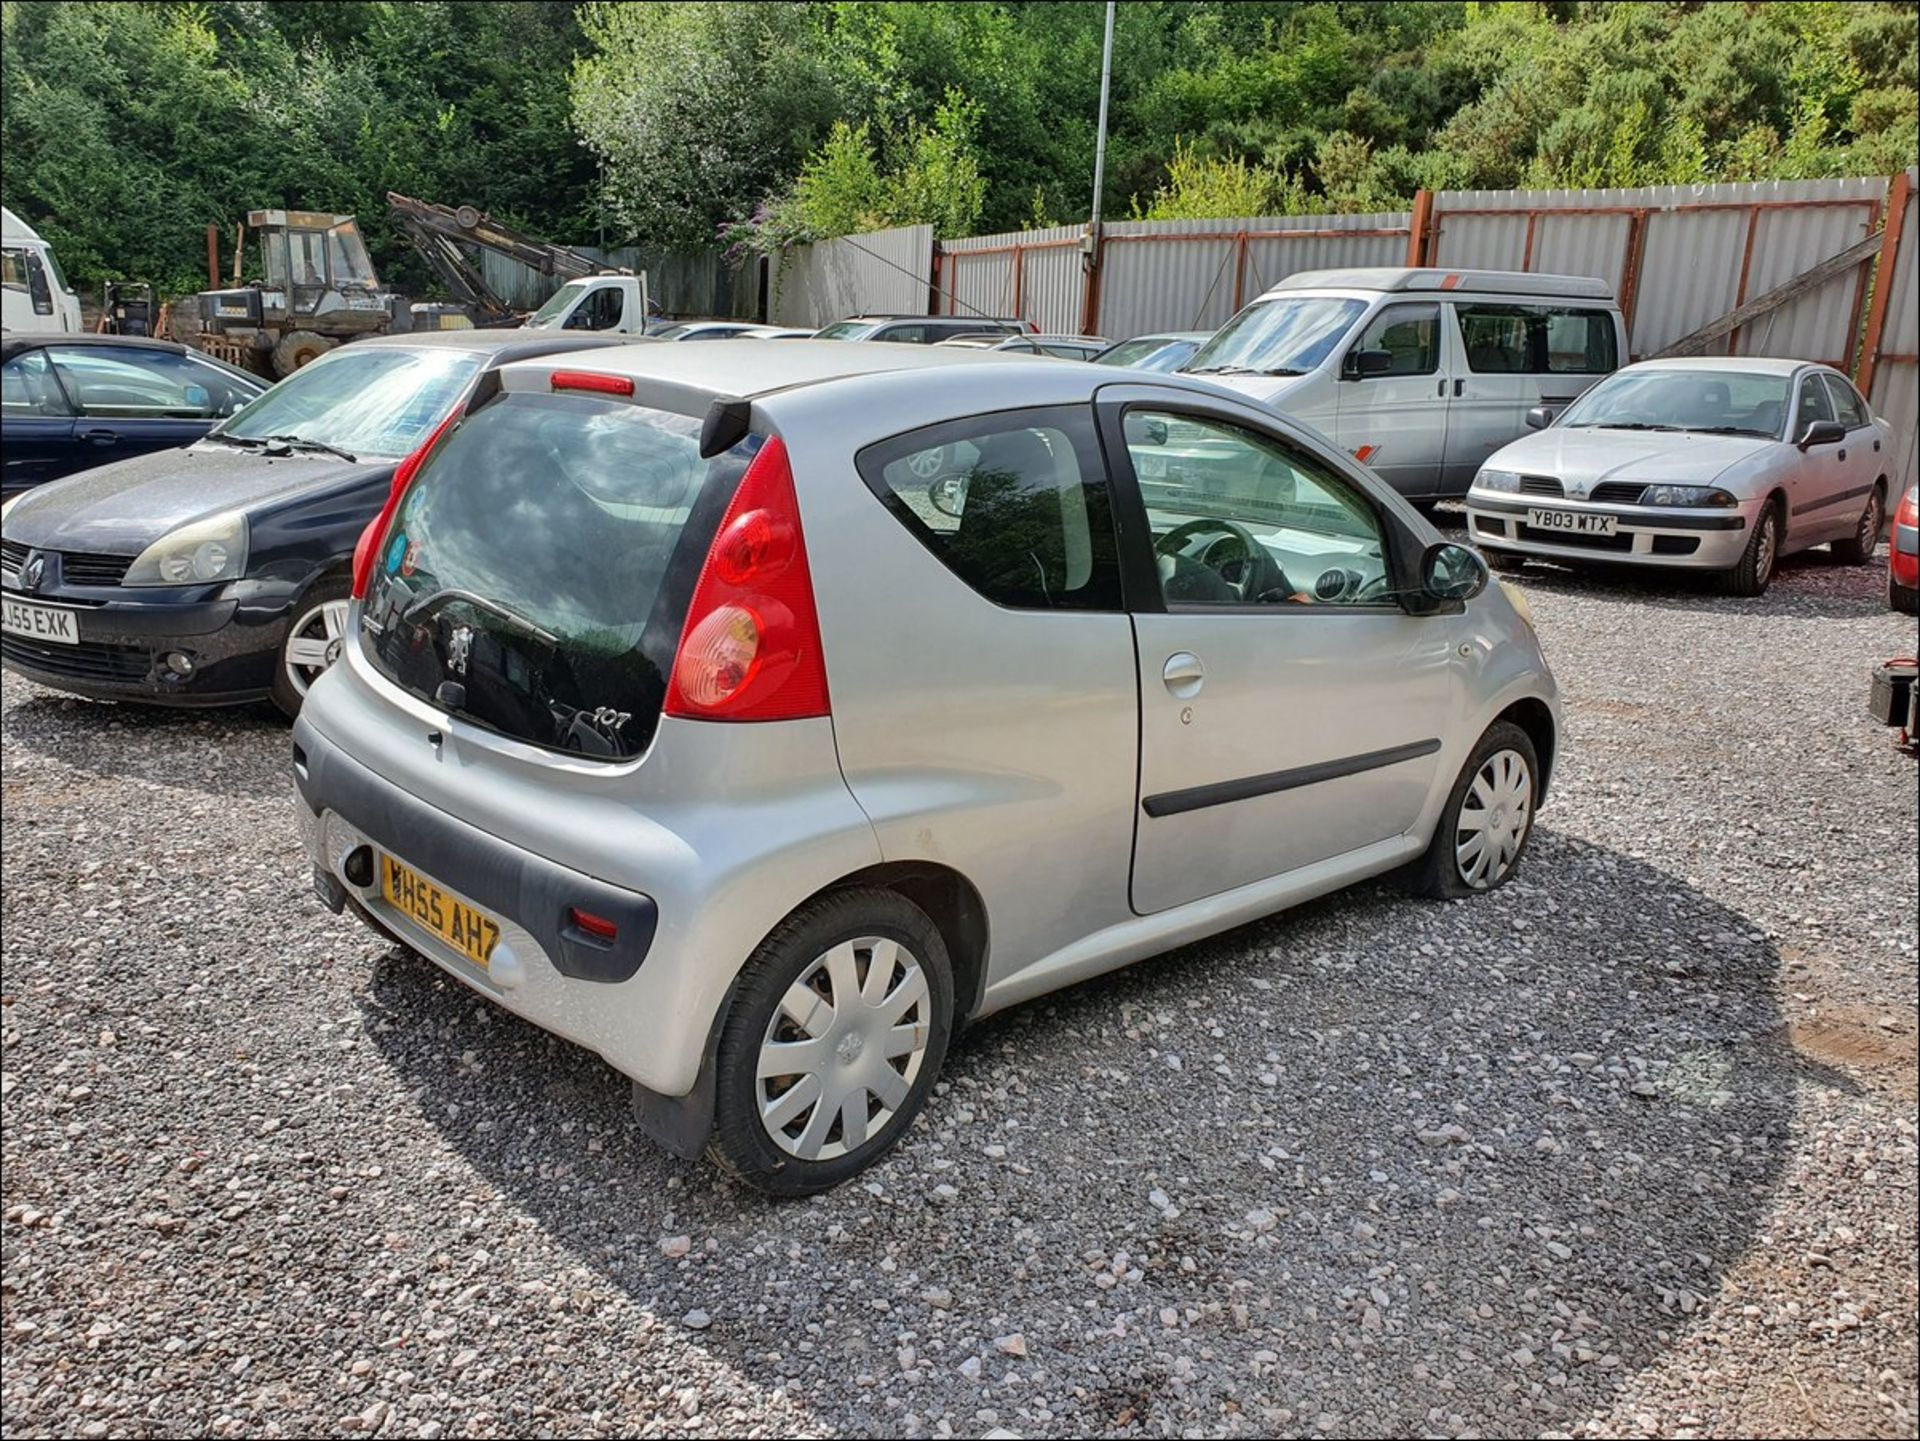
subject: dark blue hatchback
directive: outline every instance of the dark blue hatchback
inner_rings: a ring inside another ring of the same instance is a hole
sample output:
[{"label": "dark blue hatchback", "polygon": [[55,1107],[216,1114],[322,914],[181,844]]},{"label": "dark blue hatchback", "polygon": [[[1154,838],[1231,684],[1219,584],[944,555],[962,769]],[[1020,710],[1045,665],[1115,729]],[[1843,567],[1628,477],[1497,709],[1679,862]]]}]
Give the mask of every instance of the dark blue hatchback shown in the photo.
[{"label": "dark blue hatchback", "polygon": [[9,497],[40,483],[111,462],[192,443],[265,390],[268,382],[175,342],[108,335],[30,334],[6,336],[0,347],[0,494]]}]

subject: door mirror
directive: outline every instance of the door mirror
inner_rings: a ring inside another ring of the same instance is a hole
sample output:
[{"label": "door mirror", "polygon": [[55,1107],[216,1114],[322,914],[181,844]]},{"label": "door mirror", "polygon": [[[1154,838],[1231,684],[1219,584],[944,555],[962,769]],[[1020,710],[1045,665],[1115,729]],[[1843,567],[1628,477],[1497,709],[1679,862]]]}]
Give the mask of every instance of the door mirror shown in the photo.
[{"label": "door mirror", "polygon": [[1489,572],[1486,564],[1478,553],[1466,546],[1450,542],[1440,542],[1430,546],[1423,552],[1420,575],[1422,591],[1431,599],[1443,602],[1465,602],[1479,595],[1489,582]]},{"label": "door mirror", "polygon": [[1846,429],[1840,422],[1832,420],[1817,420],[1808,422],[1798,442],[1798,448],[1803,452],[1813,447],[1843,442],[1846,438]]},{"label": "door mirror", "polygon": [[1394,362],[1392,352],[1380,349],[1356,349],[1348,353],[1343,364],[1342,378],[1353,380],[1386,374],[1392,370]]},{"label": "door mirror", "polygon": [[929,502],[942,513],[953,518],[960,518],[964,513],[968,478],[959,474],[947,474],[933,481],[928,488]]},{"label": "door mirror", "polygon": [[1528,428],[1538,430],[1550,427],[1554,420],[1554,415],[1551,409],[1544,405],[1531,407],[1526,413],[1525,422]]}]

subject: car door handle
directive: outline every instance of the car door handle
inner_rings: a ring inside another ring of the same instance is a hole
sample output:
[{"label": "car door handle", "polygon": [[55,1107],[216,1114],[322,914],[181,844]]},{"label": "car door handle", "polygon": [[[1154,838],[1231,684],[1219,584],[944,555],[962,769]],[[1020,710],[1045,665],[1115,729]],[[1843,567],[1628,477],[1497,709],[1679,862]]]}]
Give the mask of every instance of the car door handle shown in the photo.
[{"label": "car door handle", "polygon": [[1168,658],[1163,667],[1163,681],[1167,688],[1176,698],[1189,699],[1198,694],[1204,682],[1205,667],[1197,656],[1183,651],[1174,654]]},{"label": "car door handle", "polygon": [[1838,450],[1837,459],[1844,462],[1847,458],[1847,451],[1844,449]]},{"label": "car door handle", "polygon": [[1464,393],[1464,378],[1458,378],[1453,381],[1454,387],[1453,394],[1455,398],[1459,398]]},{"label": "car door handle", "polygon": [[96,428],[79,431],[79,437],[96,445],[105,446],[117,444],[120,438],[118,433],[110,429]]}]

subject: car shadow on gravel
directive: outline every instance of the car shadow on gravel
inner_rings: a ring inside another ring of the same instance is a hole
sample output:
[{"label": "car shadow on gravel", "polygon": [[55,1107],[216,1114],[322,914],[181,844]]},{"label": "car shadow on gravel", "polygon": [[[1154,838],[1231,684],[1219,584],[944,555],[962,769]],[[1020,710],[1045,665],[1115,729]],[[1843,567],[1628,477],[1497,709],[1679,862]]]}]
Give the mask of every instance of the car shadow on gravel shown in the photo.
[{"label": "car shadow on gravel", "polygon": [[273,745],[271,766],[254,761],[262,733],[288,736],[289,724],[271,705],[195,710],[89,700],[38,689],[6,708],[1,736],[8,747],[40,752],[59,762],[107,779],[131,778],[216,796],[260,797],[269,786],[289,787],[282,744]]},{"label": "car shadow on gravel", "polygon": [[1526,588],[1580,595],[1581,599],[1625,604],[1633,607],[1750,616],[1757,620],[1788,614],[1813,618],[1867,618],[1888,613],[1885,598],[1884,554],[1875,565],[1849,566],[1821,550],[1784,557],[1766,595],[1752,598],[1732,596],[1723,591],[1716,576],[1700,572],[1603,565],[1572,567],[1531,560],[1522,571],[1502,577]]},{"label": "car shadow on gravel", "polygon": [[1852,1083],[1791,1046],[1773,992],[1780,958],[1756,925],[1655,866],[1541,828],[1522,879],[1489,898],[1439,907],[1366,885],[989,1019],[958,1041],[937,1094],[911,1134],[867,1176],[811,1203],[771,1203],[706,1163],[681,1163],[650,1146],[628,1116],[624,1083],[598,1059],[482,1004],[426,962],[395,951],[376,961],[363,994],[364,1028],[422,1112],[472,1169],[550,1236],[670,1327],[703,1310],[711,1329],[685,1332],[759,1388],[780,1388],[837,1430],[897,1433],[906,1414],[978,1435],[982,1406],[1023,1436],[1253,1431],[1414,1434],[1575,1430],[1709,1308],[1739,1303],[1720,1281],[1755,1246],[1789,1154],[1799,1088]]}]

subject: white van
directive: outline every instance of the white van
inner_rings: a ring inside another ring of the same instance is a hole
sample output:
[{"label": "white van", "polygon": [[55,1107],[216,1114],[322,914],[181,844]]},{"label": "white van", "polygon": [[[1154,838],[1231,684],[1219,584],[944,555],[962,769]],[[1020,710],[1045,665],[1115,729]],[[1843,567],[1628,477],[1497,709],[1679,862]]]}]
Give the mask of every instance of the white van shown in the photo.
[{"label": "white van", "polygon": [[527,329],[604,331],[613,333],[646,334],[650,305],[646,273],[605,273],[568,280],[524,322]]},{"label": "white van", "polygon": [[83,328],[79,300],[66,283],[47,243],[12,211],[0,206],[0,289],[4,298],[0,305],[0,328],[13,332],[78,333]]},{"label": "white van", "polygon": [[1243,309],[1194,354],[1182,369],[1236,388],[1329,435],[1409,498],[1463,495],[1488,455],[1527,431],[1527,410],[1544,404],[1556,412],[1622,363],[1628,350],[1624,321],[1607,282],[1587,277],[1431,268],[1370,268],[1295,273]]}]

